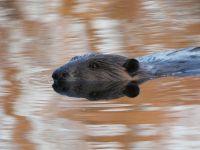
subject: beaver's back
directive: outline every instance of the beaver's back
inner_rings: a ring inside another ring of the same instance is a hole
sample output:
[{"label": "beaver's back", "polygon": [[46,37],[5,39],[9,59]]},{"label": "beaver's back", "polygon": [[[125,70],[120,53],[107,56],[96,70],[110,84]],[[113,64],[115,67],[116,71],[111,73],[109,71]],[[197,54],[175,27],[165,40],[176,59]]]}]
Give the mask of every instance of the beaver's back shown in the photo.
[{"label": "beaver's back", "polygon": [[194,47],[190,48],[187,48],[181,49],[174,51],[161,52],[137,58],[138,60],[145,70],[147,74],[151,74],[151,75],[156,77],[165,76],[193,76],[200,75],[200,47]]}]

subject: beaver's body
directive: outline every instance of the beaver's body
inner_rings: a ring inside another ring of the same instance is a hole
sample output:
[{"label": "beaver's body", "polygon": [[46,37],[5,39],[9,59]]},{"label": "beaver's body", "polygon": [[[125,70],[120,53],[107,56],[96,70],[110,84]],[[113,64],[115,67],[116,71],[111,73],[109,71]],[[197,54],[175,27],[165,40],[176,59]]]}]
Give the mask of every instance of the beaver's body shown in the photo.
[{"label": "beaver's body", "polygon": [[181,49],[176,51],[161,52],[150,55],[139,57],[135,59],[129,59],[126,57],[117,55],[95,54],[91,54],[80,56],[73,57],[70,62],[57,69],[53,74],[54,80],[61,80],[74,81],[78,80],[89,81],[114,81],[126,80],[143,81],[148,80],[153,78],[157,78],[165,76],[183,76],[196,75],[200,75],[200,47],[196,47],[192,48]]},{"label": "beaver's body", "polygon": [[195,48],[190,48],[180,49],[176,51],[173,51],[161,52],[150,55],[144,56],[137,58],[140,63],[141,64],[142,64],[148,73],[155,77],[170,76],[181,76],[196,75],[200,75],[200,47],[193,47]]}]

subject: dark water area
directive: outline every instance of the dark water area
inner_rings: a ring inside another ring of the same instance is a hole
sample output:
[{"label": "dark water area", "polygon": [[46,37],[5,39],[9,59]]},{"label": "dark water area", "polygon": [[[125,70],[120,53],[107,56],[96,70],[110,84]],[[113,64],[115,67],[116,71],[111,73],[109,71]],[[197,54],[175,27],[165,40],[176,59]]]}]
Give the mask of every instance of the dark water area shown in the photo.
[{"label": "dark water area", "polygon": [[60,95],[53,90],[52,85],[53,81],[51,76],[54,69],[70,60],[73,56],[91,52],[99,52],[123,55],[129,57],[136,57],[156,52],[200,45],[200,0],[178,0],[174,1],[148,0],[112,0],[108,1],[102,0],[56,0],[43,1],[37,0],[0,0],[0,7],[0,150],[7,150],[129,150],[161,150],[200,150],[200,77],[184,77],[180,78],[172,77],[162,78],[146,82],[140,86],[140,93],[136,98],[123,97],[108,101],[89,101],[83,98],[76,98]]}]

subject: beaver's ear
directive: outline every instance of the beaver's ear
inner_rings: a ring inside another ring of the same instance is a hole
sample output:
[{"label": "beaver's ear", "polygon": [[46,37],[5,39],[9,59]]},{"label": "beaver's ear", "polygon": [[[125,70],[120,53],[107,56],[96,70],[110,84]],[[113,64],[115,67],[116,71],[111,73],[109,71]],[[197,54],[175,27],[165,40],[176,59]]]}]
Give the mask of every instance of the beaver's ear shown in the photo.
[{"label": "beaver's ear", "polygon": [[139,68],[139,64],[138,60],[134,59],[130,59],[126,60],[126,61],[123,65],[123,67],[125,67],[127,72],[130,74],[136,72]]},{"label": "beaver's ear", "polygon": [[139,95],[140,91],[138,84],[134,82],[130,82],[130,84],[129,82],[123,91],[123,94],[129,97],[135,97]]}]

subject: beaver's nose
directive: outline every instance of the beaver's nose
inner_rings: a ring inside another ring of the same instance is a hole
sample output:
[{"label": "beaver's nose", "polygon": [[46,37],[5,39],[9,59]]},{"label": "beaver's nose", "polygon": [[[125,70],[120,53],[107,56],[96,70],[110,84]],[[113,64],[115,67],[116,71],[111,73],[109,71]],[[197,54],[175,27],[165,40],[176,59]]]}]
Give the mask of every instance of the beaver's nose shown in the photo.
[{"label": "beaver's nose", "polygon": [[52,77],[54,80],[58,80],[59,79],[59,75],[57,71],[54,71],[52,75]]}]

